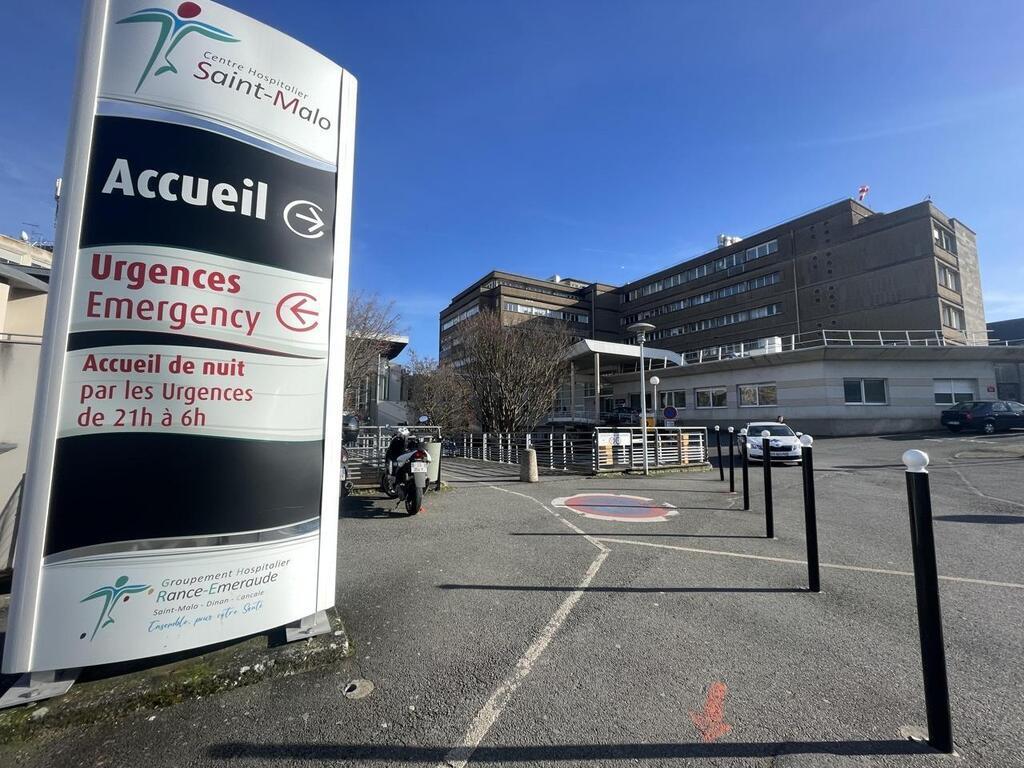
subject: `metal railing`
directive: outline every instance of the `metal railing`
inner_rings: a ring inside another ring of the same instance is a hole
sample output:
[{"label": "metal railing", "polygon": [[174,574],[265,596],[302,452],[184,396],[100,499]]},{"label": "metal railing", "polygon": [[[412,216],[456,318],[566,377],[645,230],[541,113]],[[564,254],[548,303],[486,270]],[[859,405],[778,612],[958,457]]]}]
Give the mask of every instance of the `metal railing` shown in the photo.
[{"label": "metal railing", "polygon": [[593,430],[569,430],[519,434],[507,433],[465,433],[452,437],[448,449],[457,457],[502,463],[516,464],[520,462],[523,449],[532,448],[537,452],[538,468],[556,471],[587,473],[592,464]]},{"label": "metal railing", "polygon": [[827,347],[946,347],[1015,345],[1019,342],[1002,342],[962,333],[956,339],[939,330],[823,330],[766,338],[753,341],[702,349],[683,353],[683,359],[688,364],[719,361],[768,354]]},{"label": "metal railing", "polygon": [[[526,447],[536,450],[538,469],[583,474],[643,469],[644,463],[644,441],[642,427],[599,427],[592,430],[535,432],[522,434],[502,433],[467,433],[453,436],[447,450],[456,457],[517,465]],[[652,468],[675,468],[707,464],[707,429],[700,427],[652,427],[647,430],[647,449],[648,465]]]},{"label": "metal railing", "polygon": [[644,468],[644,454],[646,449],[648,465],[652,468],[675,468],[708,464],[708,441],[706,427],[648,427],[645,447],[643,427],[609,427],[594,429],[595,452],[594,471],[632,471]]},{"label": "metal railing", "polygon": [[[374,487],[380,482],[380,473],[384,464],[384,457],[391,440],[397,432],[397,427],[362,426],[355,435],[347,434],[343,436],[343,445],[348,455],[349,478],[356,487]],[[419,436],[439,439],[441,435],[441,428],[437,426],[411,426],[407,428],[412,436]]]}]

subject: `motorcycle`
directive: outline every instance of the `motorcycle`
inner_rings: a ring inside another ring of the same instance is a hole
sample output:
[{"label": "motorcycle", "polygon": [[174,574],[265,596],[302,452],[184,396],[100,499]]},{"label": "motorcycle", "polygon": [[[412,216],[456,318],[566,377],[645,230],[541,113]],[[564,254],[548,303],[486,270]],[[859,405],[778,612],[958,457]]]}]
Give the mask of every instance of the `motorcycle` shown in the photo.
[{"label": "motorcycle", "polygon": [[380,486],[382,491],[390,498],[396,498],[404,502],[406,511],[410,516],[418,513],[422,507],[423,495],[428,482],[428,465],[430,457],[418,439],[409,435],[408,430],[400,429],[391,442],[385,455],[385,464]]}]

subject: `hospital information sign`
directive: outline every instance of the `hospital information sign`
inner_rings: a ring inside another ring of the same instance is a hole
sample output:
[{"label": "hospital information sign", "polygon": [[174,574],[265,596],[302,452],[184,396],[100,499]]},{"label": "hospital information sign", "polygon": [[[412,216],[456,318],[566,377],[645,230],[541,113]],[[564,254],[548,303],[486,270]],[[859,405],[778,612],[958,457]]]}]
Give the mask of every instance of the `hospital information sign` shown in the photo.
[{"label": "hospital information sign", "polygon": [[356,86],[348,72],[292,38],[213,2],[164,3],[159,0],[93,0],[88,3],[58,229],[58,237],[17,552],[18,556],[3,672],[63,669],[157,655],[214,643],[290,623],[334,605],[341,412]]}]

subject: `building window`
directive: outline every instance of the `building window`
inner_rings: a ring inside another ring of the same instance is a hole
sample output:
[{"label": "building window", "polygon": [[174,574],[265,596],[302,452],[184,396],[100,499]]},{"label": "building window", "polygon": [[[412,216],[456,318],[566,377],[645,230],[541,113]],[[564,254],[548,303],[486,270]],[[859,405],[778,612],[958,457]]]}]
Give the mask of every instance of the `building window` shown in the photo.
[{"label": "building window", "polygon": [[677,336],[687,333],[692,333],[776,315],[781,313],[781,304],[773,304],[716,317],[708,318],[698,321],[691,322],[684,325],[652,331],[647,336],[648,341],[655,341],[665,338]]},{"label": "building window", "polygon": [[441,331],[447,330],[459,323],[479,313],[479,306],[474,306],[442,322]]},{"label": "building window", "polygon": [[754,246],[697,266],[628,291],[626,301],[632,301],[681,284],[704,277],[715,272],[729,269],[757,259],[763,258],[778,251],[778,239]]},{"label": "building window", "polygon": [[938,283],[948,289],[959,293],[961,289],[960,276],[958,271],[948,266],[941,262],[937,262],[937,273]]},{"label": "building window", "polygon": [[753,407],[778,406],[777,395],[777,385],[773,382],[768,383],[750,384],[744,384],[738,385],[738,401],[740,407]]},{"label": "building window", "polygon": [[938,405],[951,405],[962,402],[974,400],[976,398],[977,380],[934,379],[934,402]]},{"label": "building window", "polygon": [[687,297],[635,313],[620,317],[620,325],[625,326],[654,317],[679,311],[688,308],[698,306],[749,291],[778,284],[781,278],[781,272],[776,272],[760,276],[741,282],[730,284],[718,289]]},{"label": "building window", "polygon": [[956,254],[956,239],[953,233],[937,223],[933,222],[933,237],[935,244],[952,254]]},{"label": "building window", "polygon": [[686,408],[686,390],[678,390],[676,391],[664,391],[658,393],[659,407],[663,409],[670,406],[680,409]]},{"label": "building window", "polygon": [[504,306],[505,310],[511,312],[521,314],[544,317],[583,324],[589,324],[589,315],[586,313],[544,308],[540,307],[516,303],[506,302]]},{"label": "building window", "polygon": [[726,407],[727,403],[727,389],[724,387],[695,388],[695,408],[700,409]]},{"label": "building window", "polygon": [[887,404],[886,389],[886,379],[862,379],[844,379],[845,404],[882,405]]},{"label": "building window", "polygon": [[962,310],[946,303],[942,303],[942,321],[943,325],[961,331],[965,330],[965,323],[964,314]]}]

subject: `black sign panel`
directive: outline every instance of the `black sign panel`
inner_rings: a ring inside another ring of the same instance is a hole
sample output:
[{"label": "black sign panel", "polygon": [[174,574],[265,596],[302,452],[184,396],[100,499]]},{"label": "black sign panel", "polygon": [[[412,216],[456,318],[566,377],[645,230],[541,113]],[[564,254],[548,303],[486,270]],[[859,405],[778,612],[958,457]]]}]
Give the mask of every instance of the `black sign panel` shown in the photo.
[{"label": "black sign panel", "polygon": [[45,554],[119,541],[149,542],[158,539],[206,536],[280,527],[319,517],[323,460],[323,441],[289,442],[248,440],[219,437],[200,439],[185,435],[132,433],[112,435],[90,435],[62,438],[57,441],[51,515],[47,533]]},{"label": "black sign panel", "polygon": [[236,140],[194,127],[123,117],[96,117],[81,239],[81,248],[121,244],[157,245],[202,251],[321,277],[332,277],[334,239],[333,230],[336,175]]}]

